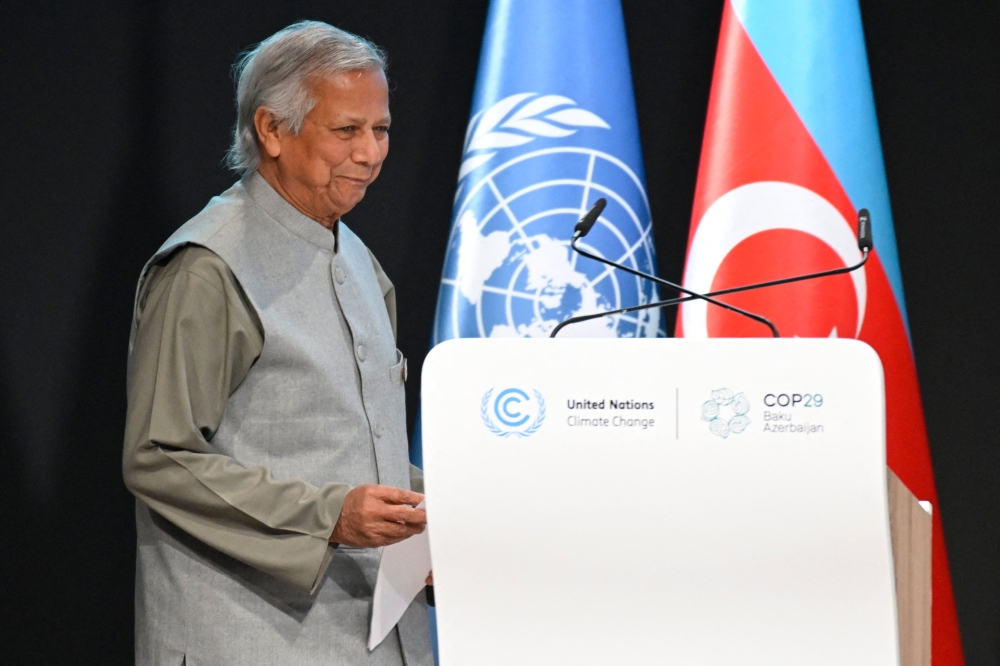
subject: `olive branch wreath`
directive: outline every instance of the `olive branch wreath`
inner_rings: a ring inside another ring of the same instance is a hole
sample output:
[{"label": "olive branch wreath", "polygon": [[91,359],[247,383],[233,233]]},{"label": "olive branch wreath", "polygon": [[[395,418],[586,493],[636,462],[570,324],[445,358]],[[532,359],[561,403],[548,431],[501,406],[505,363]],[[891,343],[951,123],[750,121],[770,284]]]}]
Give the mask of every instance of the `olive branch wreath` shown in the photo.
[{"label": "olive branch wreath", "polygon": [[[611,128],[604,120],[592,112],[579,108],[574,100],[560,95],[538,95],[534,93],[520,93],[505,97],[487,109],[476,114],[469,122],[463,149],[464,158],[459,172],[459,182],[471,172],[491,159],[499,149],[523,145],[541,137],[560,138],[575,134],[581,127]],[[493,152],[473,154],[486,149]]]}]

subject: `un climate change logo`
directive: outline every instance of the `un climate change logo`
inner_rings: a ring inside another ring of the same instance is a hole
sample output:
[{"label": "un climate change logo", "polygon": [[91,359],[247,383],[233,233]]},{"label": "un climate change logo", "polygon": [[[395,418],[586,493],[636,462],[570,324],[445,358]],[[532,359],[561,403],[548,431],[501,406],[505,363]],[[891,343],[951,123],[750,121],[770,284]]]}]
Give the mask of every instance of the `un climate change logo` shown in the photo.
[{"label": "un climate change logo", "polygon": [[710,432],[725,439],[731,434],[741,434],[751,422],[747,414],[750,409],[750,403],[743,392],[735,394],[728,388],[711,391],[712,399],[702,404],[701,419],[708,422]]},{"label": "un climate change logo", "polygon": [[[642,271],[656,271],[649,207],[642,181],[630,167],[611,154],[580,145],[581,138],[568,138],[585,128],[609,130],[610,126],[601,118],[564,96],[522,93],[505,98],[473,117],[469,126],[439,302],[435,341],[464,337],[546,337],[559,322],[571,316],[598,312],[659,299],[655,285],[577,256],[568,246],[575,223],[598,196],[609,202],[595,229],[581,245],[598,255],[607,257]],[[591,337],[655,337],[660,331],[660,310],[650,310],[630,315],[596,319],[567,329],[566,334]]]},{"label": "un climate change logo", "polygon": [[532,391],[533,397],[520,388],[508,388],[500,390],[494,398],[495,389],[488,390],[481,400],[480,413],[483,422],[489,430],[498,436],[506,438],[511,436],[526,437],[535,433],[545,420],[546,406],[542,394],[536,390]]}]

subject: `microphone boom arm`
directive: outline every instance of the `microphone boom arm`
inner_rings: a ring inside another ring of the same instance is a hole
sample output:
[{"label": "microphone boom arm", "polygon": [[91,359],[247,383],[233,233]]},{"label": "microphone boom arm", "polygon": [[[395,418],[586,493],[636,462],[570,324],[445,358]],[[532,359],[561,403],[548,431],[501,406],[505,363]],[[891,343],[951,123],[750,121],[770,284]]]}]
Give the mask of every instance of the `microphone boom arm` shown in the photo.
[{"label": "microphone boom arm", "polygon": [[[581,255],[612,267],[676,290],[689,295],[689,297],[680,300],[702,299],[723,308],[750,318],[765,325],[771,330],[773,337],[779,338],[780,334],[774,324],[766,318],[712,298],[713,294],[699,294],[684,287],[655,276],[646,274],[623,265],[619,265],[580,248],[576,244],[581,236],[578,230],[573,237],[570,244],[573,250]],[[576,318],[566,320],[556,327],[550,337],[554,336],[561,327],[575,320],[583,321],[601,316],[606,316],[619,312],[615,311],[593,316],[585,315],[586,319]],[[655,307],[653,303],[645,306],[636,306],[622,310],[623,312],[646,307]]]},{"label": "microphone boom arm", "polygon": [[[869,257],[870,250],[866,247],[862,248],[863,255],[860,261],[854,265],[806,275],[797,276],[726,289],[708,293],[703,295],[693,295],[622,308],[616,310],[579,316],[567,319],[559,323],[552,331],[549,337],[554,338],[565,326],[607,316],[612,316],[647,309],[667,307],[704,297],[714,303],[712,297],[781,285],[800,281],[853,272],[865,265]],[[609,263],[582,250],[573,245],[577,239],[575,236],[572,242],[573,249],[588,257],[604,263]],[[626,267],[617,267],[634,274],[638,274]],[[676,286],[662,280],[658,281],[669,286]],[[758,318],[750,313],[744,313],[753,318]],[[692,293],[686,290],[681,289],[685,293]],[[772,324],[772,333],[775,331]]]}]

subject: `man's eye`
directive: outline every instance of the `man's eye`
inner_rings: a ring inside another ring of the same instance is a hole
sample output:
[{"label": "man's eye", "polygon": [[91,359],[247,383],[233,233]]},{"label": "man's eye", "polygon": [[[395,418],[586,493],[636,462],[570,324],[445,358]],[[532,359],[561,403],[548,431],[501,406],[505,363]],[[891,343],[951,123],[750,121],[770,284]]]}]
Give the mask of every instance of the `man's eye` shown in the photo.
[{"label": "man's eye", "polygon": [[383,134],[388,134],[390,129],[389,126],[375,126],[377,127],[373,128],[375,132]]},{"label": "man's eye", "polygon": [[347,126],[336,128],[336,130],[335,131],[347,133],[351,133],[351,132],[355,131],[356,127],[352,125],[353,126]]}]

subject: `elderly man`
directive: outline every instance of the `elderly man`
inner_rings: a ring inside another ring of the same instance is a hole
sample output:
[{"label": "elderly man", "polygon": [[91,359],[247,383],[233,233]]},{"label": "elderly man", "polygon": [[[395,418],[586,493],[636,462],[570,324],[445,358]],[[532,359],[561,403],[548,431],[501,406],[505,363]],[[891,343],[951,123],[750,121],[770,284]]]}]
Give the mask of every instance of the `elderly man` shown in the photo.
[{"label": "elderly man", "polygon": [[301,22],[279,32],[245,55],[238,65],[238,118],[229,159],[243,178],[175,232],[145,266],[139,279],[130,346],[124,478],[137,500],[136,646],[137,664],[180,665],[430,664],[431,658],[424,595],[412,604],[393,633],[371,653],[365,648],[379,548],[423,531],[422,476],[408,464],[404,399],[405,361],[395,346],[395,298],[393,286],[367,248],[342,220],[378,175],[388,150],[389,115],[384,55],[369,42],[320,22]]}]

